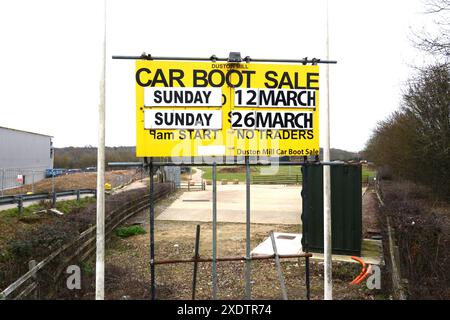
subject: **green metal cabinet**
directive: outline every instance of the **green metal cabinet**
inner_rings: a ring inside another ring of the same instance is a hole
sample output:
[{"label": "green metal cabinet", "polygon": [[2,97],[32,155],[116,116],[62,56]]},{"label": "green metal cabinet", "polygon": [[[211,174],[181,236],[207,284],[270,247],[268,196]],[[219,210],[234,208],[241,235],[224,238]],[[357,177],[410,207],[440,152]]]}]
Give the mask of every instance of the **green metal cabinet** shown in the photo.
[{"label": "green metal cabinet", "polygon": [[[362,170],[360,165],[342,165],[331,165],[331,194],[332,236],[332,252],[336,254],[344,254],[360,256],[361,251],[362,231],[362,191],[361,186]],[[303,178],[302,199],[302,219],[303,231],[302,244],[304,248],[312,252],[323,252],[323,165],[308,165],[302,167]]]}]

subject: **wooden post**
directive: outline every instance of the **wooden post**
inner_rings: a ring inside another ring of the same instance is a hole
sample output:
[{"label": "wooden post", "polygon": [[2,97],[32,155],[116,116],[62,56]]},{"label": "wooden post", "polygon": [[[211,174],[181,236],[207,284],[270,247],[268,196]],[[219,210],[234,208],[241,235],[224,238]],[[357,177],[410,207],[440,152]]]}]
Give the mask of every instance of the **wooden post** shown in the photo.
[{"label": "wooden post", "polygon": [[[39,298],[39,284],[36,271],[35,273],[34,271],[31,277],[36,284],[36,289],[32,292],[34,292],[32,296],[34,298],[32,299],[38,300]],[[35,260],[30,260],[28,266],[30,271],[31,270],[37,265],[35,264],[37,264]]]}]

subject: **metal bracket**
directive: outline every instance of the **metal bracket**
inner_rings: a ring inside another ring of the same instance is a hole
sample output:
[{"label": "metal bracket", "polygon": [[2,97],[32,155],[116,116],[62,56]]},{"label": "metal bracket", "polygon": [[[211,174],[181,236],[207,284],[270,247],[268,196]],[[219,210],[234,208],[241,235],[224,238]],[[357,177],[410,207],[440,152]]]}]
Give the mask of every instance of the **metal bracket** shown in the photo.
[{"label": "metal bracket", "polygon": [[238,62],[242,62],[241,53],[239,52],[231,52],[229,53],[228,62],[233,62],[237,63]]},{"label": "metal bracket", "polygon": [[153,60],[152,56],[150,55],[152,54],[148,54],[144,52],[141,54],[141,59],[149,60]]}]

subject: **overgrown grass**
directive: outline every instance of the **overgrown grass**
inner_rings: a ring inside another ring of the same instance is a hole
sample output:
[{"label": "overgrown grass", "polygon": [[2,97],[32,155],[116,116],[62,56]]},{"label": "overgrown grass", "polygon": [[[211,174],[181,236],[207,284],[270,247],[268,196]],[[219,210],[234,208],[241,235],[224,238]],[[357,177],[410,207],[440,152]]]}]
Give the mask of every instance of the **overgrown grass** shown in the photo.
[{"label": "overgrown grass", "polygon": [[34,212],[42,210],[47,207],[47,206],[44,201],[42,201],[37,204],[33,204],[29,206],[23,208],[23,210],[21,214],[19,214],[19,210],[17,207],[0,211],[0,218],[15,218],[22,217],[31,216],[35,215]]},{"label": "overgrown grass", "polygon": [[381,185],[384,202],[383,214],[388,215],[391,219],[391,225],[394,229],[396,244],[399,248],[401,277],[407,279],[407,292],[410,299],[441,299],[446,300],[450,299],[450,276],[447,270],[450,263],[450,203],[446,201],[436,201],[432,189],[425,186],[419,185],[405,181],[383,181]]},{"label": "overgrown grass", "polygon": [[[276,176],[293,176],[300,175],[300,182],[301,180],[301,172],[299,166],[277,166],[279,167],[271,166],[252,166],[251,172],[251,176],[269,175]],[[241,166],[242,170],[241,172],[226,172],[228,167],[218,167],[217,172],[217,177],[218,181],[225,179],[231,181],[236,179],[240,181],[240,182],[244,182],[246,177],[245,171],[245,167]],[[201,167],[200,169],[205,172],[203,174],[203,179],[208,180],[212,179],[212,167]]]},{"label": "overgrown grass", "polygon": [[121,227],[117,229],[116,230],[116,235],[122,238],[124,238],[129,237],[135,235],[144,234],[147,232],[140,226],[136,225],[132,225],[132,226]]},{"label": "overgrown grass", "polygon": [[[0,235],[0,257],[3,253],[2,250],[4,245],[12,239],[18,231],[31,230],[43,224],[49,223],[53,220],[57,219],[56,216],[37,212],[51,208],[51,201],[44,200],[37,203],[24,207],[22,213],[20,213],[17,207],[1,211],[0,212],[0,228],[2,232]],[[65,214],[71,215],[70,213],[79,211],[87,207],[95,201],[95,198],[91,197],[83,198],[78,202],[74,200],[61,201],[57,202],[56,208]]]},{"label": "overgrown grass", "polygon": [[86,273],[88,275],[93,275],[95,272],[95,266],[93,266],[91,262],[87,261],[88,262],[81,262],[81,267],[82,271]]},{"label": "overgrown grass", "polygon": [[96,198],[94,197],[84,197],[86,198],[81,198],[79,201],[75,200],[60,201],[56,203],[56,209],[66,214],[71,212],[77,209],[82,209],[86,207],[90,204],[96,202]]},{"label": "overgrown grass", "polygon": [[[251,176],[258,176],[266,174],[276,176],[294,176],[299,175],[299,181],[301,181],[301,171],[299,166],[280,166],[276,168],[273,166],[254,166],[251,172]],[[241,182],[245,182],[245,171],[239,172],[223,172],[225,167],[218,167],[217,172],[217,177],[218,181],[225,179],[231,181],[237,179]],[[368,166],[362,166],[362,183],[365,184],[376,176],[376,171],[367,167]],[[201,170],[205,172],[203,174],[203,179],[208,180],[212,179],[212,167],[200,167]]]},{"label": "overgrown grass", "polygon": [[[40,211],[45,209],[49,209],[53,206],[51,204],[52,202],[48,200],[43,200],[38,203],[34,204],[24,207],[22,213],[19,213],[19,209],[17,207],[0,211],[0,218],[6,217],[11,218],[20,218],[36,216],[35,212]],[[90,204],[96,201],[94,197],[87,197],[79,199],[81,201],[73,200],[57,201],[56,205],[56,209],[66,214],[67,214],[77,209],[82,209],[86,207]]]},{"label": "overgrown grass", "polygon": [[[239,172],[232,173],[228,172],[228,173],[221,172],[221,168],[219,167],[217,171],[217,178],[219,181],[224,179],[231,180],[237,179],[242,182],[245,181],[245,173]],[[202,174],[203,179],[208,180],[212,180],[212,168],[210,167],[202,167],[201,170],[204,171],[203,176]]]},{"label": "overgrown grass", "polygon": [[376,176],[376,171],[367,167],[368,166],[363,166],[362,169],[362,183],[365,184],[369,182],[371,180]]}]

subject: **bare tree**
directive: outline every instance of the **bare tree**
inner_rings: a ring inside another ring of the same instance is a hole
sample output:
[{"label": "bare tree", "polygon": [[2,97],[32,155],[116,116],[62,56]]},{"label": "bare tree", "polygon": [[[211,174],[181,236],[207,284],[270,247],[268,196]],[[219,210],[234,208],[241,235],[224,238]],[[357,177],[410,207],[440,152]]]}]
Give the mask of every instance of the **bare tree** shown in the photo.
[{"label": "bare tree", "polygon": [[402,107],[385,120],[380,122],[366,145],[365,156],[379,165],[389,166],[394,174],[396,176],[430,186],[436,194],[448,199],[450,192],[448,185],[450,177],[450,71],[446,64],[439,64],[424,68],[415,76],[409,79],[407,87],[403,95]]},{"label": "bare tree", "polygon": [[419,33],[415,33],[415,40],[414,40],[416,47],[432,54],[448,63],[450,59],[450,0],[426,0],[425,5],[426,9],[425,14],[432,16],[434,24],[437,27],[435,31],[423,30]]}]

